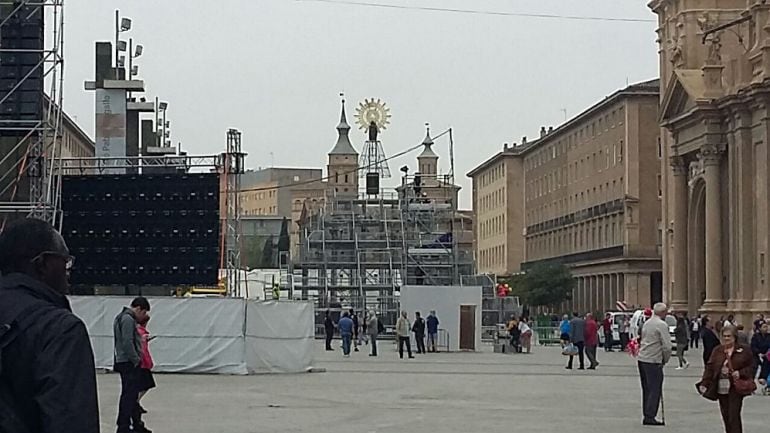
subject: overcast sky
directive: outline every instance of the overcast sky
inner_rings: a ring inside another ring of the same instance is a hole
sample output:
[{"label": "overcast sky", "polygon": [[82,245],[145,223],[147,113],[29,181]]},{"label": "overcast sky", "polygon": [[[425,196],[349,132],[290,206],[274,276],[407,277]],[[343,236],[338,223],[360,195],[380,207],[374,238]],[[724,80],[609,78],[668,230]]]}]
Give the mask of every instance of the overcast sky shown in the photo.
[{"label": "overcast sky", "polygon": [[[537,137],[541,125],[557,125],[564,121],[564,108],[569,118],[628,83],[658,76],[654,16],[640,0],[366,0],[360,2],[522,13],[643,19],[650,22],[592,21],[396,9],[296,0],[222,0],[217,2],[193,0],[71,0],[66,2],[65,108],[89,134],[94,135],[94,94],[83,90],[83,81],[94,79],[94,42],[114,39],[114,9],[133,19],[133,30],[126,34],[144,46],[144,53],[137,61],[149,100],[157,95],[168,102],[173,140],[192,154],[215,154],[224,150],[226,129],[233,126],[243,131],[243,143],[249,167],[287,166],[324,167],[336,137],[340,92],[345,91],[351,125],[355,106],[365,98],[381,98],[392,110],[391,126],[380,136],[387,156],[422,142],[425,122],[430,122],[435,134],[452,126],[454,134],[457,182],[463,187],[461,206],[470,208],[470,181],[464,174],[500,149],[503,142],[519,142],[522,136]],[[449,170],[448,141],[440,138],[435,147],[441,157],[440,170]],[[392,173],[407,162],[414,167],[414,154],[389,162]],[[364,132],[353,130],[350,137],[359,152],[365,139]]]}]

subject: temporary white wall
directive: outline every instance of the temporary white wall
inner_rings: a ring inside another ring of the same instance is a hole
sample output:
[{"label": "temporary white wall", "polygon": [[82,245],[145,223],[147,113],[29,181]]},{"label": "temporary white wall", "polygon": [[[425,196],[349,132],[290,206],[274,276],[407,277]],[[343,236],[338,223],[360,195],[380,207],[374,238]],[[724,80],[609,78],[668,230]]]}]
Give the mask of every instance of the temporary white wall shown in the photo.
[{"label": "temporary white wall", "polygon": [[435,310],[440,323],[439,328],[447,330],[449,334],[449,351],[459,351],[460,317],[460,305],[476,305],[475,347],[477,351],[481,349],[482,321],[482,290],[480,286],[402,286],[400,294],[400,309],[409,313],[409,320],[413,322],[415,312],[419,311],[423,317],[427,317],[431,310]]},{"label": "temporary white wall", "polygon": [[[311,304],[300,302],[261,302],[227,298],[151,298],[151,320],[147,328],[156,338],[149,345],[155,364],[154,371],[176,373],[203,373],[236,374],[307,371],[312,366],[313,342],[313,310]],[[73,310],[87,325],[92,341],[97,368],[113,368],[113,319],[133,298],[88,296],[70,298]],[[281,342],[278,350],[275,342]]]},{"label": "temporary white wall", "polygon": [[314,308],[312,304],[307,302],[278,302],[274,301],[262,302],[249,301],[246,309],[245,350],[245,358],[249,373],[281,373],[306,371],[312,365],[314,350]]}]

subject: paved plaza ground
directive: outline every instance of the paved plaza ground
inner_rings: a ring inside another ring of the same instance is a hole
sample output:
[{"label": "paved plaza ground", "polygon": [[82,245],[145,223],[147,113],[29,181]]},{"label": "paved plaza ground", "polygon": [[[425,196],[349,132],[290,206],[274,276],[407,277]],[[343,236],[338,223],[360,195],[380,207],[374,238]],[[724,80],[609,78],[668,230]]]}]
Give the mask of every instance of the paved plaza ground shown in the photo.
[{"label": "paved plaza ground", "polygon": [[[492,353],[489,345],[480,353],[429,354],[412,360],[400,361],[391,343],[381,343],[381,357],[367,357],[368,346],[345,360],[339,351],[327,352],[318,344],[316,364],[327,372],[294,375],[226,376],[194,375],[156,375],[158,387],[146,397],[145,406],[150,412],[146,417],[147,425],[157,433],[174,432],[196,433],[301,432],[370,433],[403,432],[568,432],[572,433],[670,431],[681,433],[723,432],[717,405],[697,396],[693,385],[701,373],[700,351],[691,354],[692,368],[682,371],[667,366],[664,392],[667,428],[641,427],[639,382],[634,361],[622,353],[599,353],[600,368],[595,371],[564,370],[565,359],[555,347],[536,347],[532,355],[506,355]],[[113,431],[119,388],[118,375],[99,375],[99,383],[103,432]],[[744,408],[744,431],[748,433],[766,431],[770,407],[770,397],[755,396],[747,399]]]}]

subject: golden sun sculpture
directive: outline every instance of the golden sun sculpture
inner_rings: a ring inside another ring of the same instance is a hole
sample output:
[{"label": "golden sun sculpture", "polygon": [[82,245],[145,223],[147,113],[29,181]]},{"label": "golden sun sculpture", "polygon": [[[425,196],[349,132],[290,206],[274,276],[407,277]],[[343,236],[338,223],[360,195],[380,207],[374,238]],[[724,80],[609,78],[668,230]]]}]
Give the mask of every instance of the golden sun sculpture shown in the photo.
[{"label": "golden sun sculpture", "polygon": [[356,123],[361,130],[367,130],[372,122],[374,122],[378,131],[385,130],[390,123],[390,109],[379,99],[365,99],[356,109],[355,119],[356,117]]}]

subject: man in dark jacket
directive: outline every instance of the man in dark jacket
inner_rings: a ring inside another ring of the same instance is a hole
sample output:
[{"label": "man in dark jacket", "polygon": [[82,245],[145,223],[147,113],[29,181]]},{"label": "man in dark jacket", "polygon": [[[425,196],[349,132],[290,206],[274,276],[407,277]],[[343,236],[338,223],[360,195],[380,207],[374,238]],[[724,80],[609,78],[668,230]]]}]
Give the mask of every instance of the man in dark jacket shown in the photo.
[{"label": "man in dark jacket", "polygon": [[[751,346],[752,352],[756,359],[756,370],[759,371],[767,361],[767,355],[770,350],[770,333],[768,333],[770,326],[767,322],[760,325],[759,331],[754,334],[751,340]],[[766,377],[762,378],[766,380]]]},{"label": "man in dark jacket", "polygon": [[325,332],[326,351],[333,351],[332,342],[334,334],[335,325],[332,319],[331,314],[328,309],[325,314],[324,324]]},{"label": "man in dark jacket", "polygon": [[140,366],[141,352],[141,338],[137,330],[137,322],[145,321],[151,306],[145,297],[136,297],[129,307],[125,307],[115,318],[113,327],[114,337],[114,370],[120,374],[121,382],[121,392],[117,420],[117,433],[126,433],[133,432],[150,433],[141,420],[142,411],[138,401],[141,383],[141,370]]},{"label": "man in dark jacket", "polygon": [[100,428],[96,380],[93,353],[86,326],[72,312],[65,294],[68,289],[68,270],[74,262],[63,239],[48,223],[35,219],[24,219],[9,224],[0,236],[0,387],[0,432],[66,433],[98,433]]},{"label": "man in dark jacket", "polygon": [[417,354],[426,354],[425,343],[425,330],[426,326],[425,321],[421,316],[420,312],[415,312],[415,320],[412,329],[415,335],[417,350]]},{"label": "man in dark jacket", "polygon": [[426,322],[428,334],[428,350],[435,352],[437,351],[437,340],[439,321],[434,310],[430,311],[430,312]]}]

